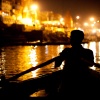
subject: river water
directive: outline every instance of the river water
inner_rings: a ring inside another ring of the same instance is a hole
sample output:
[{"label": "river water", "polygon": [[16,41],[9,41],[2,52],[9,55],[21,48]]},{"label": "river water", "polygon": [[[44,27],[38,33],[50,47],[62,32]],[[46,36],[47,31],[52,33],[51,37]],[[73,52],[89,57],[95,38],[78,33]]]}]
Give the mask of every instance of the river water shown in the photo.
[{"label": "river water", "polygon": [[[1,65],[0,69],[4,70],[1,72],[4,73],[6,78],[7,79],[15,75],[28,69],[32,67],[34,67],[48,60],[57,56],[65,47],[69,47],[69,45],[50,45],[40,46],[32,45],[28,46],[24,46],[18,45],[20,46],[5,46],[0,48],[0,65]],[[53,67],[54,67],[54,63],[52,63],[44,67],[37,69],[26,74],[18,78],[19,81],[28,80],[26,79],[37,77],[40,75],[48,73],[54,70]],[[100,42],[91,42],[82,44],[85,48],[88,48],[93,50],[95,60],[94,58],[94,60],[96,63],[100,63]],[[98,68],[95,70],[99,71],[99,68]],[[92,68],[94,68],[95,69],[94,65]]]}]

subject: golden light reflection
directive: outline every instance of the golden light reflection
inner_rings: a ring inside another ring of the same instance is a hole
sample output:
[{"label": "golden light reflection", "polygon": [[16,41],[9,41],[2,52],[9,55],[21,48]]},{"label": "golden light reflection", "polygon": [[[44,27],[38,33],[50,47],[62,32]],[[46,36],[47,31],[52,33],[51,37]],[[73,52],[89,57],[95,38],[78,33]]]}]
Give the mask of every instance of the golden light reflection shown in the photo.
[{"label": "golden light reflection", "polygon": [[98,50],[99,54],[99,58],[100,56],[100,41],[99,44],[99,52]]},{"label": "golden light reflection", "polygon": [[97,67],[93,66],[91,67],[90,68],[90,69],[95,70],[97,69],[95,68]]},{"label": "golden light reflection", "polygon": [[48,54],[48,46],[46,44],[45,49],[45,53]]},{"label": "golden light reflection", "polygon": [[84,44],[82,44],[84,48],[88,48],[88,44],[86,43]]},{"label": "golden light reflection", "polygon": [[[34,68],[38,63],[36,60],[37,60],[37,56],[35,48],[33,48],[30,52],[29,56],[30,58],[30,65],[31,63]],[[36,74],[38,70],[37,68],[36,70],[32,71],[32,75],[33,77],[37,77],[37,74]]]},{"label": "golden light reflection", "polygon": [[[36,45],[35,47],[33,46],[27,46],[23,47],[19,46],[21,47],[17,48],[18,53],[16,57],[18,58],[18,61],[17,60],[16,58],[15,62],[18,62],[16,65],[17,68],[18,66],[19,71],[22,72],[29,69],[29,68],[34,67],[39,63],[35,60],[37,60],[37,58],[36,54],[37,56],[36,51]],[[33,70],[35,71],[30,71],[30,72],[20,77],[19,76],[19,80],[25,80],[29,78],[36,77],[37,73],[36,75],[37,71],[38,70]],[[14,66],[13,71],[15,69],[16,72],[16,68]],[[21,51],[18,51],[19,50]]]},{"label": "golden light reflection", "polygon": [[96,45],[96,42],[90,42],[89,49],[91,49],[93,51],[94,55],[95,57],[96,55],[96,47],[95,49]]},{"label": "golden light reflection", "polygon": [[61,53],[64,48],[64,45],[61,45],[57,47],[57,52],[59,53],[60,51]]},{"label": "golden light reflection", "polygon": [[[90,48],[93,52],[94,54],[94,62],[96,62],[96,42],[90,42],[89,50]],[[97,68],[93,65],[94,66],[90,67],[91,69],[95,70]]]},{"label": "golden light reflection", "polygon": [[98,51],[97,51],[98,53],[97,58],[99,64],[100,62],[100,42],[98,42]]},{"label": "golden light reflection", "polygon": [[[64,45],[60,45],[60,47],[59,45],[57,49],[58,53],[62,52],[63,48],[64,50]],[[64,63],[63,61],[59,69],[63,69],[64,65],[63,67]]]},{"label": "golden light reflection", "polygon": [[[13,56],[16,56],[16,60],[13,61],[13,63],[16,64],[16,67],[15,69],[15,65],[12,66],[14,72],[16,73],[16,70],[17,67],[18,71],[17,73],[22,72],[32,67],[33,66],[29,63],[30,61],[30,56],[29,58],[30,52],[31,51],[33,47],[29,46],[28,47],[26,46],[22,47],[24,46],[20,46],[15,49],[13,50],[16,50],[12,52],[14,53]],[[28,73],[20,77],[19,76],[19,80],[25,80],[30,77],[32,76],[31,73],[32,72]],[[9,71],[8,74],[10,73]],[[17,61],[17,65],[16,63]],[[9,51],[8,52],[9,54]],[[11,60],[11,62],[12,62],[12,61]]]},{"label": "golden light reflection", "polygon": [[[95,49],[96,45],[96,42],[90,42],[89,46],[88,44],[84,44],[84,47],[87,48],[88,48],[92,50],[94,54],[94,62],[96,62],[96,56],[95,58],[96,54],[96,47]],[[94,66],[90,67],[91,69],[96,70],[96,68],[97,67]]]},{"label": "golden light reflection", "polygon": [[[94,54],[95,57],[96,55],[96,47],[95,49],[96,45],[96,42],[90,42],[90,44],[84,44],[83,46],[86,48],[88,48],[92,50]],[[96,62],[96,59],[95,60]]]},{"label": "golden light reflection", "polygon": [[36,64],[38,63],[34,61],[36,61],[36,53],[34,49],[33,48],[30,52],[29,56],[30,58],[30,63],[34,66],[38,65]]},{"label": "golden light reflection", "polygon": [[[7,78],[11,77],[11,74],[9,73],[13,73],[16,74],[26,70],[32,67],[34,67],[41,63],[42,63],[56,56],[58,56],[59,53],[66,47],[68,46],[63,45],[55,46],[47,45],[45,46],[25,46],[11,47],[13,46],[9,47],[8,47],[4,49],[6,51],[4,51],[6,55],[6,59],[5,57],[6,63],[6,67],[7,73],[6,71]],[[46,66],[43,67],[43,68],[32,71],[26,75],[23,75],[20,79],[20,80],[24,80],[29,78],[38,77],[39,74],[44,74],[48,72],[51,72],[52,70],[52,68],[50,68],[54,65],[53,64]],[[84,45],[84,47],[92,49],[94,53],[95,59],[95,60],[97,63],[96,59],[97,61],[96,57],[97,58],[96,56],[100,56],[100,45],[99,47],[100,43],[100,41],[97,45],[97,42],[92,42],[88,44],[87,43],[82,45]],[[64,64],[63,62],[60,68],[62,69]],[[100,60],[99,60],[98,61],[99,63]],[[97,59],[100,59],[100,58],[99,58]],[[94,66],[93,68],[95,68]]]}]

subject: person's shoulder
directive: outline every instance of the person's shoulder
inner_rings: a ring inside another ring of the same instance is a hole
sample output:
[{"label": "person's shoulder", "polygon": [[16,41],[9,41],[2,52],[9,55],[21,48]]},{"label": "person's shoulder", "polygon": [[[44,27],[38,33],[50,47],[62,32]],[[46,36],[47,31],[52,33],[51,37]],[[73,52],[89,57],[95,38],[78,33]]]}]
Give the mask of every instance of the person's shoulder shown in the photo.
[{"label": "person's shoulder", "polygon": [[92,50],[88,48],[84,48],[85,52],[89,53],[93,53],[93,51]]},{"label": "person's shoulder", "polygon": [[71,48],[66,48],[61,52],[67,52],[71,50]]},{"label": "person's shoulder", "polygon": [[85,51],[90,51],[91,53],[92,50],[88,48],[84,48]]},{"label": "person's shoulder", "polygon": [[69,52],[71,49],[72,48],[64,48],[60,54],[64,54]]}]

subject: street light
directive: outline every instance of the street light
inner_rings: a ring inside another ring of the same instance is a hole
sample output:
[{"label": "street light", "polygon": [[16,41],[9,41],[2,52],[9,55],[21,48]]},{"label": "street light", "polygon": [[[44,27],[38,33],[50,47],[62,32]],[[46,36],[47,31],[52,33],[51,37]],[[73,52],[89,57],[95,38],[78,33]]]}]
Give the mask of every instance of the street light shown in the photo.
[{"label": "street light", "polygon": [[86,23],[85,21],[84,26],[86,26],[87,28],[88,24],[87,21]]},{"label": "street light", "polygon": [[76,19],[80,19],[80,16],[76,16]]},{"label": "street light", "polygon": [[76,25],[75,25],[77,29],[80,25],[79,24],[79,22],[80,16],[76,16]]},{"label": "street light", "polygon": [[31,7],[31,10],[35,11],[33,10],[37,10],[38,6],[36,5],[31,5],[30,9]]},{"label": "street light", "polygon": [[94,20],[93,16],[92,18],[91,16],[90,21],[93,22]]},{"label": "street light", "polygon": [[35,20],[37,20],[37,12],[38,6],[36,5],[31,5],[30,8],[32,12],[32,14],[33,12],[35,16]]}]

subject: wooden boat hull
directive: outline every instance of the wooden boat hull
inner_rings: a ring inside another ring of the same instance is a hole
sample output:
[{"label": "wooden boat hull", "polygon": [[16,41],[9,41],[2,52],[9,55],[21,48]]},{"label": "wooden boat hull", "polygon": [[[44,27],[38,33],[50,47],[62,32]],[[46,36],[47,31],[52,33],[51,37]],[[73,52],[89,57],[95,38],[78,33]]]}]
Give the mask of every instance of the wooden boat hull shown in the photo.
[{"label": "wooden boat hull", "polygon": [[[21,82],[15,83],[17,82],[11,82],[5,83],[4,87],[0,90],[1,94],[0,96],[2,97],[3,95],[3,99],[5,97],[12,97],[13,94],[13,97],[19,97],[19,96],[24,98],[27,97],[28,97],[32,94],[42,89],[46,89],[46,91],[50,92],[52,89],[52,91],[56,91],[56,88],[57,90],[59,84],[60,78],[62,71],[58,71],[56,72],[55,72],[51,74],[52,73],[44,75],[43,75],[37,78],[32,78]],[[55,80],[56,78],[56,82]]]},{"label": "wooden boat hull", "polygon": [[6,97],[11,98],[15,97],[13,98],[30,98],[30,95],[40,90],[45,89],[45,91],[46,91],[48,95],[45,97],[49,96],[50,97],[58,96],[59,97],[66,97],[66,93],[68,97],[69,96],[74,94],[77,96],[81,95],[82,96],[86,96],[90,94],[90,93],[96,96],[97,94],[98,96],[98,92],[96,91],[100,90],[100,74],[94,71],[92,72],[95,76],[96,79],[92,79],[94,80],[92,81],[88,84],[88,82],[87,81],[82,83],[83,84],[74,84],[79,82],[75,82],[75,79],[74,82],[69,84],[68,86],[67,82],[68,84],[68,81],[64,82],[67,84],[67,90],[65,87],[66,91],[65,90],[63,91],[59,89],[63,87],[61,83],[62,83],[62,70],[60,70],[49,74],[43,75],[37,78],[32,78],[18,83],[14,82],[10,82],[6,83],[2,89],[0,90],[1,94],[0,92],[0,97],[4,98]]}]

